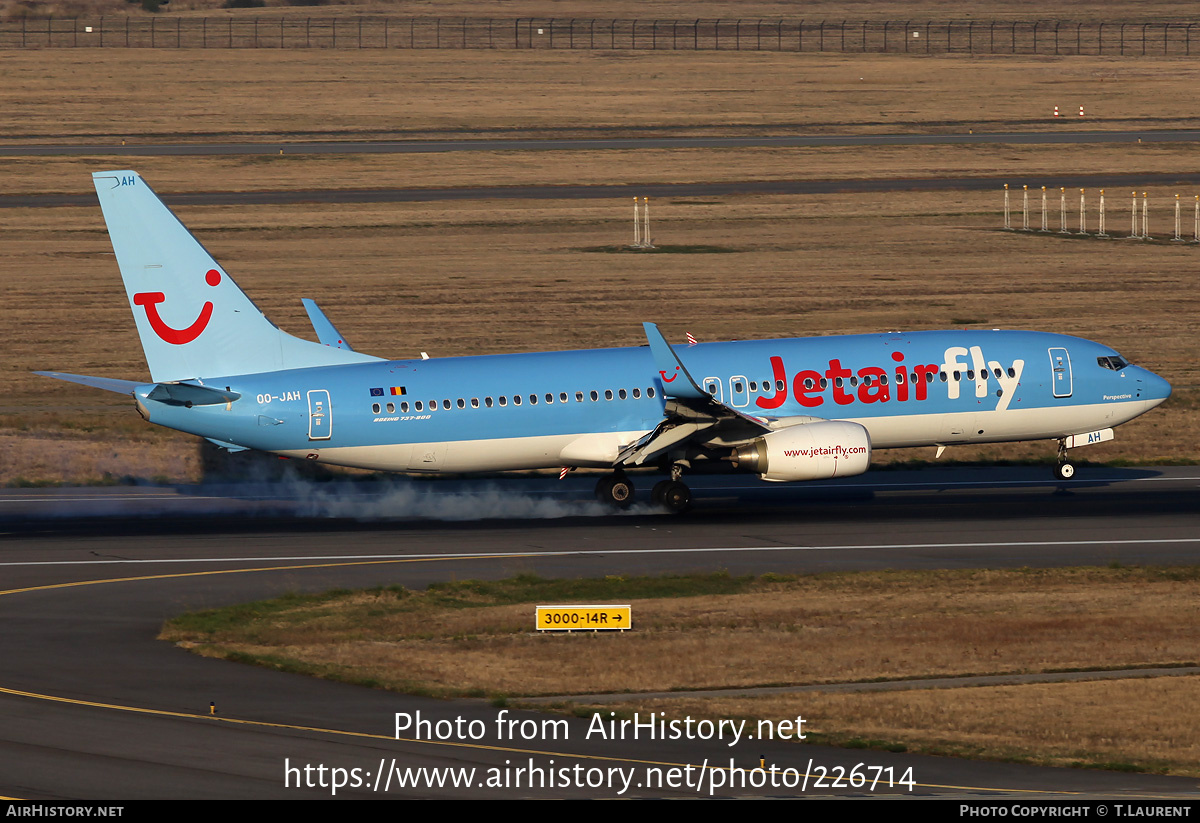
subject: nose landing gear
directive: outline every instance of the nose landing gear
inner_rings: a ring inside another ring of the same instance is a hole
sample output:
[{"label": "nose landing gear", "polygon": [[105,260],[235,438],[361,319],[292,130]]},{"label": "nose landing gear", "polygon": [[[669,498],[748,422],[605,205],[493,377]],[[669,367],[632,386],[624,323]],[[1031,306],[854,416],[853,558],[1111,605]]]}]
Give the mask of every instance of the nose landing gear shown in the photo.
[{"label": "nose landing gear", "polygon": [[1071,462],[1067,459],[1067,449],[1065,443],[1065,438],[1058,439],[1058,462],[1055,469],[1055,478],[1059,480],[1067,480],[1072,479],[1075,473],[1075,468]]}]

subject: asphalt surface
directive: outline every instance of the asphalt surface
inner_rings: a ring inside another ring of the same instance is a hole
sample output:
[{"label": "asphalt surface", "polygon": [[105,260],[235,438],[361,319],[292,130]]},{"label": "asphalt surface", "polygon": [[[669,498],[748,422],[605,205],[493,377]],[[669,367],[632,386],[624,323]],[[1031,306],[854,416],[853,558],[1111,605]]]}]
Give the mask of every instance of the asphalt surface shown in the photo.
[{"label": "asphalt surface", "polygon": [[[363,785],[338,789],[337,796],[473,797],[796,796],[801,787],[756,786],[749,770],[763,757],[784,780],[810,774],[805,796],[870,796],[865,788],[816,783],[821,770],[865,764],[900,779],[910,767],[914,785],[875,790],[926,797],[1197,797],[1197,781],[1149,775],[1054,769],[801,745],[791,741],[713,739],[604,739],[583,719],[545,727],[543,714],[511,713],[483,701],[442,701],[398,695],[202,658],[153,639],[163,619],[180,612],[297,591],[535,573],[554,577],[726,570],[734,573],[874,568],[932,568],[1194,562],[1200,543],[1200,471],[1193,469],[1084,469],[1069,484],[1050,481],[1045,468],[881,472],[837,482],[782,487],[731,477],[695,478],[696,511],[680,518],[639,506],[625,514],[609,514],[589,499],[591,479],[353,484],[268,484],[254,487],[6,490],[0,498],[0,777],[0,795],[29,798],[234,798],[330,797],[333,776]],[[481,721],[452,740],[394,740],[397,712],[411,720]],[[475,768],[470,788],[437,786],[405,769]],[[531,721],[501,735],[498,720]],[[673,773],[678,785],[659,787]]]},{"label": "asphalt surface", "polygon": [[487,139],[429,140],[425,139],[365,141],[361,140],[218,142],[192,143],[98,144],[0,144],[0,156],[87,156],[275,155],[283,151],[288,154],[366,154],[498,151],[556,151],[688,148],[800,147],[900,145],[999,144],[1079,144],[1157,142],[1194,142],[1200,139],[1200,130],[1174,130],[1066,131],[1045,131],[936,134],[849,134],[811,135],[797,134],[734,136],[651,136],[616,138],[524,139]]},{"label": "asphalt surface", "polygon": [[[302,203],[340,204],[491,200],[613,199],[636,195],[659,198],[746,195],[788,195],[857,192],[972,190],[998,190],[1006,183],[1013,183],[1013,177],[982,176],[925,178],[743,181],[687,183],[635,183],[617,185],[501,186],[449,188],[317,189],[278,191],[157,193],[168,206],[213,205],[278,205]],[[1140,187],[1200,184],[1200,173],[1181,172],[1154,174],[1065,175],[1038,178],[1052,188]],[[93,207],[99,204],[94,192],[79,194],[0,195],[0,208]]]}]

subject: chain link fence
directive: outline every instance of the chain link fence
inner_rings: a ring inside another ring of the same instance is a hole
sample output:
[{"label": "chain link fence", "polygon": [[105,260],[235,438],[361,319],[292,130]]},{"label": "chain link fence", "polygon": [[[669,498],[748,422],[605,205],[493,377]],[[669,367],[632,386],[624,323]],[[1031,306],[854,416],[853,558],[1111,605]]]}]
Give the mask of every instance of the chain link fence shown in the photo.
[{"label": "chain link fence", "polygon": [[708,20],[644,20],[573,18],[500,18],[288,17],[230,17],[166,17],[24,18],[0,21],[0,48],[262,48],[663,50],[831,52],[841,53],[1109,55],[1126,56],[1189,56],[1200,22],[956,21],[860,21],[736,19]]}]

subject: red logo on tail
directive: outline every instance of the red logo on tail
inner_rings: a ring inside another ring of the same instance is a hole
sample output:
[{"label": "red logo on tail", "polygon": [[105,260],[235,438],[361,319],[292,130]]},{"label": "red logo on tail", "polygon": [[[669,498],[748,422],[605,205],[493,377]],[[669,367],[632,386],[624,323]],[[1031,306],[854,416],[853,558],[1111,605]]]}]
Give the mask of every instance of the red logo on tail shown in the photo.
[{"label": "red logo on tail", "polygon": [[[211,317],[214,307],[212,302],[205,302],[197,319],[186,328],[176,329],[168,325],[159,315],[157,305],[166,299],[162,292],[134,294],[133,303],[145,307],[147,318],[156,334],[165,342],[176,345],[182,345],[193,341],[204,331]],[[214,287],[221,282],[221,273],[214,269],[207,272],[205,278],[207,284]]]}]

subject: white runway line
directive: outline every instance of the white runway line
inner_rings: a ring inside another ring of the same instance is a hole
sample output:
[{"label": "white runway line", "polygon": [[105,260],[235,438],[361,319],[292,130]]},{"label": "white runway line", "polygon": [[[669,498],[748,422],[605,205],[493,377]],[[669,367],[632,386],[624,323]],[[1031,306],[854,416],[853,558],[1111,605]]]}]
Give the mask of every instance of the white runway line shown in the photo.
[{"label": "white runway line", "polygon": [[1183,544],[1200,543],[1200,537],[1109,540],[1034,541],[844,545],[638,549],[614,549],[567,551],[542,551],[353,555],[263,556],[157,559],[121,559],[65,561],[21,561],[0,563],[0,567],[113,565],[126,564],[208,563],[346,561],[501,559],[541,557],[575,557],[644,554],[841,551],[858,550],[1011,548]]}]

